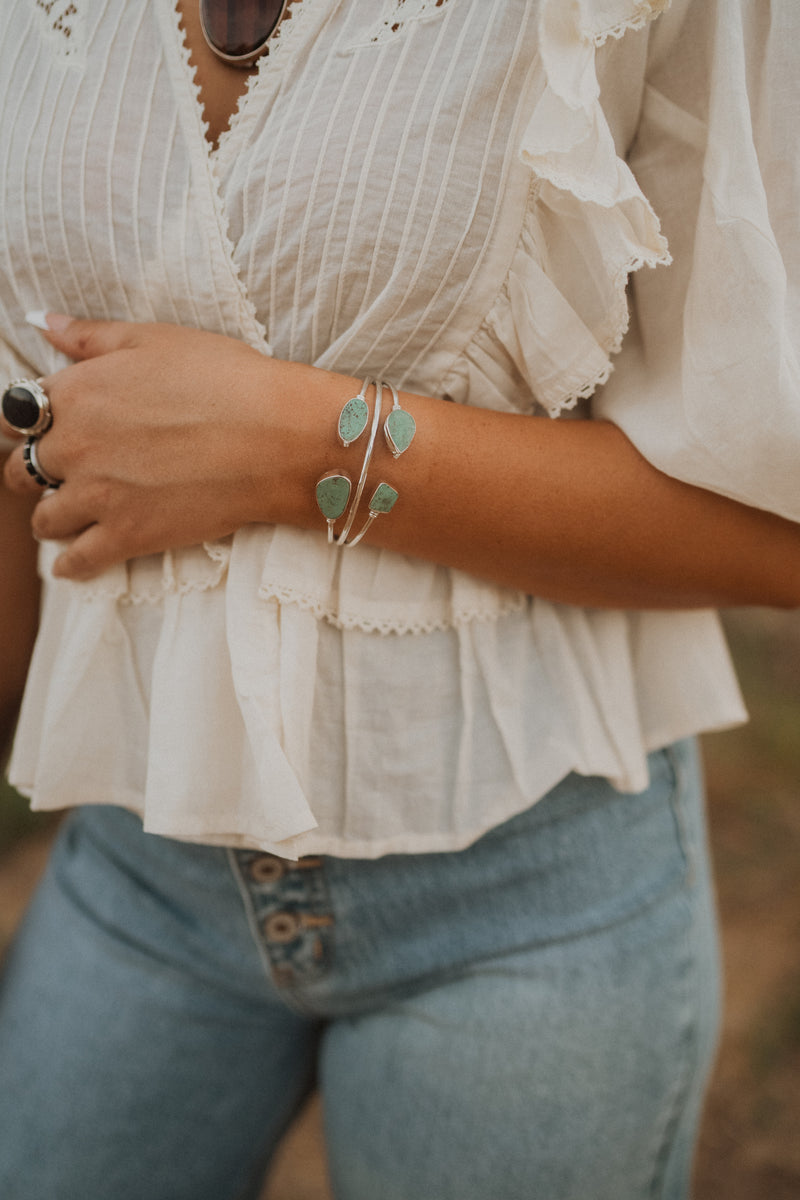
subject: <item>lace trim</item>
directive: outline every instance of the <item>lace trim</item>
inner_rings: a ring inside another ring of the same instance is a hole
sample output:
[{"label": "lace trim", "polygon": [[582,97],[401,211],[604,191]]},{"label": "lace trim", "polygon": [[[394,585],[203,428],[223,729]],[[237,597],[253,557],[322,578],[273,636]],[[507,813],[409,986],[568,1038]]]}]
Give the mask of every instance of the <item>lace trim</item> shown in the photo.
[{"label": "lace trim", "polygon": [[608,360],[603,367],[589,376],[583,384],[568,391],[562,398],[543,406],[550,417],[556,418],[564,411],[573,409],[579,402],[590,399],[598,387],[606,383],[615,368],[611,356],[619,353],[630,324],[630,311],[627,299],[627,285],[631,274],[646,266],[653,268],[659,265],[669,265],[673,260],[667,251],[661,254],[641,255],[629,258],[614,275],[613,286],[617,297],[609,312],[605,327],[609,333],[599,332],[598,344],[603,352],[608,356]]},{"label": "lace trim", "polygon": [[[203,562],[197,576],[186,579],[173,553],[167,552],[163,555],[159,581],[149,586],[131,579],[129,572],[137,570],[126,565],[111,569],[98,579],[85,583],[67,584],[85,603],[101,600],[115,602],[125,606],[160,605],[168,595],[182,595],[213,590],[221,585],[226,577],[230,554],[230,545],[209,543],[203,546],[210,562]],[[46,542],[41,545],[40,572],[44,577],[49,577],[52,564],[61,547],[60,543]]]},{"label": "lace trim", "polygon": [[[476,622],[490,622],[524,610],[529,599],[522,592],[507,592],[498,596],[496,605],[486,609],[478,605],[458,607],[448,615],[409,620],[364,616],[349,612],[339,612],[309,595],[283,585],[262,585],[257,594],[260,601],[295,607],[340,630],[378,634],[382,636],[427,634],[465,627]],[[100,601],[113,602],[125,607],[158,606],[169,596],[181,596],[214,590],[223,584],[227,571],[227,558],[204,579],[178,582],[173,574],[170,579],[165,562],[165,578],[160,587],[127,590],[121,580],[116,586],[113,582],[78,585],[81,590],[80,599],[85,603]]]},{"label": "lace trim", "polygon": [[[627,287],[630,276],[645,267],[669,266],[672,262],[672,257],[664,241],[664,249],[644,254],[633,255],[622,263],[613,278],[613,286],[617,294],[617,302],[609,311],[609,318],[600,334],[600,344],[610,356],[619,353],[630,322],[630,312],[627,299]],[[657,229],[660,235],[660,221],[655,217]]]},{"label": "lace trim", "polygon": [[91,598],[99,598],[109,600],[114,600],[124,607],[142,607],[146,605],[157,606],[163,603],[166,596],[173,595],[185,596],[194,593],[214,590],[221,582],[220,578],[210,577],[206,580],[184,583],[174,586],[165,586],[160,590],[147,590],[133,593],[129,592],[119,593],[115,592],[111,589],[94,592]]},{"label": "lace trim", "polygon": [[575,409],[577,405],[590,399],[598,388],[607,382],[614,369],[614,363],[609,359],[602,368],[594,373],[580,388],[571,391],[563,398],[544,406],[548,416],[554,419],[558,418],[563,412]]},{"label": "lace trim", "polygon": [[262,584],[258,593],[260,599],[296,607],[342,631],[358,631],[383,635],[415,635],[446,631],[453,628],[461,628],[475,622],[495,621],[505,616],[523,611],[529,598],[521,592],[508,592],[498,596],[497,605],[490,610],[478,607],[456,609],[450,616],[404,621],[388,618],[357,616],[351,613],[336,611],[306,593],[279,584]]},{"label": "lace trim", "polygon": [[610,38],[618,40],[622,38],[626,32],[640,30],[670,7],[672,0],[636,0],[633,11],[631,15],[609,26],[596,30],[592,30],[589,35],[595,46],[600,47]]},{"label": "lace trim", "polygon": [[[474,622],[489,622],[524,610],[529,598],[524,593],[507,589],[493,589],[487,584],[482,590],[489,593],[489,603],[484,603],[480,595],[475,599],[475,585],[467,579],[468,586],[454,582],[452,599],[437,605],[437,614],[408,619],[403,616],[363,615],[347,609],[339,611],[311,593],[277,582],[262,582],[254,594],[254,601],[275,603],[300,609],[340,630],[393,635],[430,633],[465,627]],[[111,569],[98,579],[88,583],[59,585],[71,588],[73,597],[85,603],[110,602],[126,607],[159,606],[169,597],[213,591],[225,585],[231,553],[231,540],[203,545],[207,560],[182,563],[180,551],[164,554],[159,575],[137,581],[135,564]],[[40,569],[43,576],[49,576],[51,566],[61,547],[59,543],[42,543]]]},{"label": "lace trim", "polygon": [[295,19],[292,28],[297,29],[299,16],[300,9],[295,7],[301,5],[301,0],[288,0],[287,8],[277,28],[273,34],[267,47],[262,56],[263,59],[274,58],[282,40],[285,44],[291,20]]},{"label": "lace trim", "polygon": [[[614,293],[614,300],[608,310],[604,323],[597,332],[595,340],[598,348],[607,357],[604,364],[588,373],[582,382],[573,384],[560,396],[547,402],[536,398],[537,405],[552,418],[557,418],[562,412],[572,410],[580,403],[590,399],[598,387],[607,382],[614,369],[611,357],[619,353],[630,324],[630,313],[627,297],[627,287],[630,275],[644,267],[654,268],[660,265],[669,265],[672,261],[669,251],[665,249],[647,254],[632,255],[621,263],[612,276],[611,283]],[[454,388],[453,379],[458,373],[460,362],[469,357],[469,350],[473,343],[487,332],[495,339],[498,335],[489,328],[489,319],[500,301],[512,305],[508,293],[509,279],[514,269],[513,260],[494,301],[482,322],[440,381],[440,392],[449,394]],[[531,194],[534,201],[538,195],[540,180],[536,180],[536,185]]]}]

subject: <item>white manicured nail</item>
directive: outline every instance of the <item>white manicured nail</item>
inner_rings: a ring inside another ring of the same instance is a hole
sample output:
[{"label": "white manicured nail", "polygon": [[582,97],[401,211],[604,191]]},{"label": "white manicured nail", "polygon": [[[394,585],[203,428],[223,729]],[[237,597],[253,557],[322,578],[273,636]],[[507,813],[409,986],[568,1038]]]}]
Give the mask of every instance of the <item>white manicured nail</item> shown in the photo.
[{"label": "white manicured nail", "polygon": [[49,327],[47,321],[47,310],[34,310],[25,314],[25,320],[31,325],[41,330],[49,331]]}]

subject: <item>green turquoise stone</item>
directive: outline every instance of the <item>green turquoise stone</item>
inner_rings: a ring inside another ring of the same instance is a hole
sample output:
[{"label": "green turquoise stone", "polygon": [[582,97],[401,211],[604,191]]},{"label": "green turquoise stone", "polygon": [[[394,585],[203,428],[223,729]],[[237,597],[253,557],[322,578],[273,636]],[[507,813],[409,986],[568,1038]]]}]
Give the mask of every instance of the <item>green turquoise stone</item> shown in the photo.
[{"label": "green turquoise stone", "polygon": [[318,506],[326,520],[334,521],[341,517],[346,508],[350,497],[351,485],[350,479],[341,475],[331,475],[323,478],[316,484],[316,498]]},{"label": "green turquoise stone", "polygon": [[359,437],[366,427],[369,416],[369,409],[365,400],[359,395],[349,400],[344,406],[339,416],[338,429],[339,435],[344,445],[348,445]]},{"label": "green turquoise stone", "polygon": [[410,446],[416,431],[415,421],[412,415],[403,409],[398,408],[392,410],[387,417],[384,426],[385,434],[390,447],[397,456],[402,453]]},{"label": "green turquoise stone", "polygon": [[398,498],[398,492],[388,484],[382,481],[375,490],[369,503],[369,508],[370,512],[379,513],[386,513],[390,512]]}]

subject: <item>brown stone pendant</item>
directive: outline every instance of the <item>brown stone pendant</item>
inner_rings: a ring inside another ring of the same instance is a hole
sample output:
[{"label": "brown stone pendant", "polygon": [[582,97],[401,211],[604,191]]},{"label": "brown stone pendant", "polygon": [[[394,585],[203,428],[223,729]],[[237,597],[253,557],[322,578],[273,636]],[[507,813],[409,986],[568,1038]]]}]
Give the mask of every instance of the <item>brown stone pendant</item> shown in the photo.
[{"label": "brown stone pendant", "polygon": [[199,0],[200,21],[204,37],[212,51],[221,59],[229,64],[249,68],[266,49],[268,43],[278,26],[290,0]]}]

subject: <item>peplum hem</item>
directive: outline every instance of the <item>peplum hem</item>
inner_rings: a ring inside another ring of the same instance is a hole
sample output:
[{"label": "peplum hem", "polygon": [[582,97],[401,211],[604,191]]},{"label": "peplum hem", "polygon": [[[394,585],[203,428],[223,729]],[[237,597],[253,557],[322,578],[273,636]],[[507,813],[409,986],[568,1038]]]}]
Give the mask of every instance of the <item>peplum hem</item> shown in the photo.
[{"label": "peplum hem", "polygon": [[[147,831],[171,837],[267,850],[289,858],[312,852],[361,857],[459,848],[534,803],[570,772],[607,777],[623,792],[647,787],[649,751],[703,729],[724,727],[746,719],[723,636],[712,612],[638,613],[586,611],[535,600],[498,622],[474,622],[413,639],[377,637],[333,629],[299,606],[249,602],[259,582],[259,564],[233,550],[225,579],[215,588],[171,592],[157,605],[129,605],[107,594],[88,601],[62,580],[50,584],[8,775],[39,811],[85,804],[118,804],[140,814]],[[404,801],[388,808],[375,804],[386,782]]]}]

